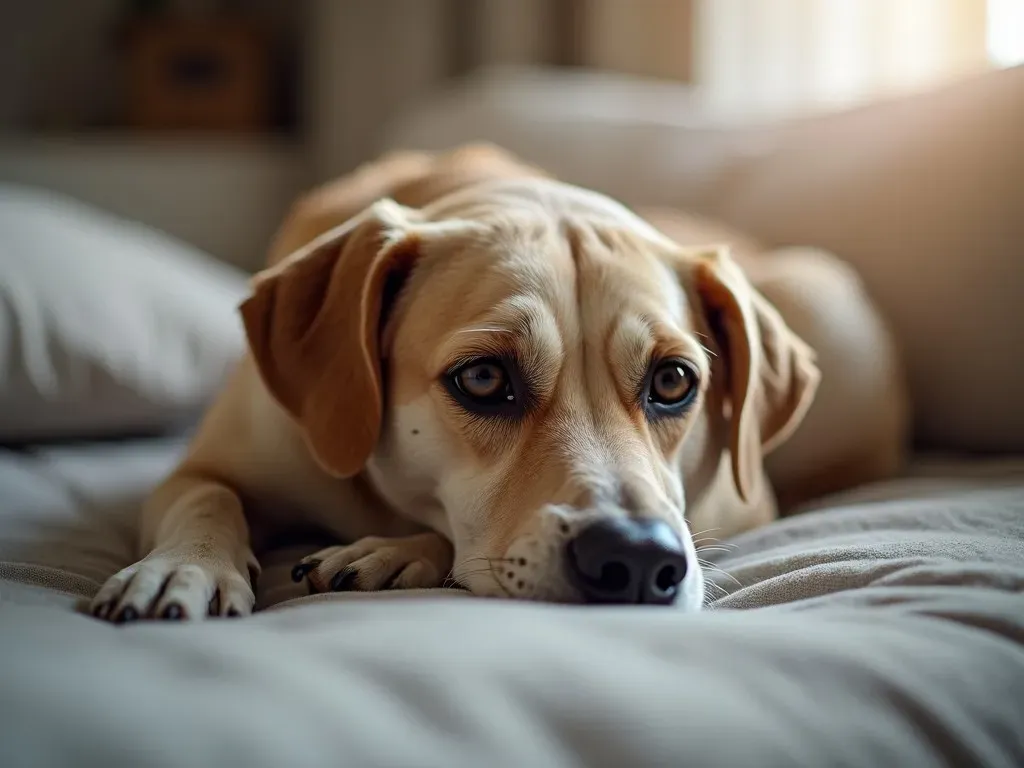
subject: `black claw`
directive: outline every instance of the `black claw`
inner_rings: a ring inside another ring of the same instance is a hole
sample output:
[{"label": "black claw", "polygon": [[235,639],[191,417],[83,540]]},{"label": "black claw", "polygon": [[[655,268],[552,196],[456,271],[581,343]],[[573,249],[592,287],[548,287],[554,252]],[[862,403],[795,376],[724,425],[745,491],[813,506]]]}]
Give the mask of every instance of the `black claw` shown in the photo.
[{"label": "black claw", "polygon": [[402,574],[405,570],[404,566],[403,568],[393,574],[380,589],[385,590],[389,590],[396,589],[396,583]]},{"label": "black claw", "polygon": [[184,612],[181,606],[176,603],[170,603],[164,610],[162,614],[162,618],[170,620],[182,620],[184,617]]},{"label": "black claw", "polygon": [[337,573],[331,580],[330,585],[331,590],[336,592],[341,591],[347,591],[353,587],[358,574],[356,570],[350,568],[346,568]]},{"label": "black claw", "polygon": [[113,601],[106,601],[96,606],[92,611],[92,615],[97,618],[106,618],[111,610]]},{"label": "black claw", "polygon": [[294,583],[299,583],[304,579],[310,571],[314,570],[322,562],[319,560],[310,560],[298,564],[294,566],[291,572],[291,577]]},{"label": "black claw", "polygon": [[136,621],[140,617],[138,612],[133,606],[127,606],[123,609],[122,609],[116,620],[117,623],[127,623]]},{"label": "black claw", "polygon": [[226,616],[233,618],[241,617],[241,613],[233,606],[228,609]]}]

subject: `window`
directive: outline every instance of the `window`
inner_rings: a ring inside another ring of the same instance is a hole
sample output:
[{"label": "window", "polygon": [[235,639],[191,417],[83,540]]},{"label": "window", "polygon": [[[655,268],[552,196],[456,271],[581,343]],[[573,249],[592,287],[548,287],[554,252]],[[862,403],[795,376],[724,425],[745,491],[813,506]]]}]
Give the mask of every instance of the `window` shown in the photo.
[{"label": "window", "polygon": [[989,58],[993,65],[999,67],[1009,67],[1024,63],[1024,0],[988,0],[986,40]]}]

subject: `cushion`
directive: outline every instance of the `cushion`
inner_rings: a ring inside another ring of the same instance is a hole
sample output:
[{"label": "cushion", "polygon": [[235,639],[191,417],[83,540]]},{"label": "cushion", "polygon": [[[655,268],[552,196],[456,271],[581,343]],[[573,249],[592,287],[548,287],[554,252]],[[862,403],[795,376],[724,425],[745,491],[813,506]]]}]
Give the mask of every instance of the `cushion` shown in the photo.
[{"label": "cushion", "polygon": [[918,440],[925,447],[1011,451],[1024,449],[1024,322],[1020,313],[1024,302],[1024,160],[1021,128],[1024,124],[1024,67],[1016,67],[929,93],[795,125],[770,152],[752,160],[736,172],[723,194],[704,208],[772,244],[810,243],[830,249],[855,265],[895,333],[906,360]]},{"label": "cushion", "polygon": [[162,431],[194,417],[208,401],[243,348],[244,339],[235,308],[247,292],[247,276],[157,231],[120,219],[67,198],[31,188],[5,184],[0,189],[0,442],[20,442]]},{"label": "cushion", "polygon": [[[53,559],[49,569],[0,567],[0,741],[10,765],[279,765],[556,766],[911,766],[1024,764],[1020,725],[1024,718],[1024,473],[1021,465],[937,463],[924,467],[918,479],[882,484],[869,491],[702,549],[709,562],[711,610],[696,615],[649,607],[572,607],[485,600],[439,591],[285,596],[290,556],[266,568],[260,582],[282,582],[272,607],[250,618],[193,624],[142,623],[117,628],[73,612],[72,605],[99,587],[86,569],[64,574]],[[155,464],[172,459],[173,446],[129,443],[122,454],[82,447],[46,455],[46,464],[94,506],[119,487],[130,497]],[[52,539],[63,530],[54,514],[35,535]],[[146,457],[129,467],[134,452]]]},{"label": "cushion", "polygon": [[509,70],[486,72],[397,117],[386,135],[386,146],[440,148],[472,140],[493,140],[573,182],[599,189],[634,205],[676,206],[714,217],[771,245],[809,245],[827,248],[855,266],[895,334],[905,360],[913,402],[915,434],[921,446],[939,450],[1024,451],[1024,409],[1018,404],[1024,388],[1024,322],[1019,319],[1024,300],[1024,164],[1020,126],[1024,124],[1024,66],[986,74],[930,92],[830,115],[764,124],[712,110],[693,88],[598,74]]}]

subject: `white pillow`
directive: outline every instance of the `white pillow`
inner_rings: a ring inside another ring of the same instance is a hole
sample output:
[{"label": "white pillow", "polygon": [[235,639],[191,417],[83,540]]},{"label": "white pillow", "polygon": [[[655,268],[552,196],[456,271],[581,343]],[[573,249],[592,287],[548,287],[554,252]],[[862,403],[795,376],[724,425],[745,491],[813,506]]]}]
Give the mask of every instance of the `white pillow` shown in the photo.
[{"label": "white pillow", "polygon": [[248,292],[246,275],[160,233],[55,194],[14,185],[0,184],[0,442],[99,437],[164,431],[195,417],[215,392],[244,347],[244,335],[235,308]]}]

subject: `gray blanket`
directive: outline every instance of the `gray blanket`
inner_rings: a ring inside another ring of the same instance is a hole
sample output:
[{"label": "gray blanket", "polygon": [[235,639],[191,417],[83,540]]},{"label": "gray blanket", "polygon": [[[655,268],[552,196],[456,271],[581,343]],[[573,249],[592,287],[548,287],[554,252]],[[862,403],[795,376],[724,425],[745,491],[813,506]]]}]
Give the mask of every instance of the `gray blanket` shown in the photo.
[{"label": "gray blanket", "polygon": [[[386,597],[296,596],[285,575],[291,552],[270,563],[264,611],[247,620],[110,627],[73,611],[126,552],[111,557],[124,523],[113,523],[103,539],[83,535],[78,560],[68,537],[50,558],[18,563],[17,553],[50,553],[31,539],[73,529],[72,521],[29,524],[28,507],[6,504],[0,541],[0,761],[3,765],[262,766],[664,766],[1024,766],[1024,479],[1017,466],[959,476],[939,467],[912,480],[876,488],[734,539],[709,553],[714,603],[700,616],[653,608],[593,608],[514,604],[438,592],[393,594]],[[99,510],[95,475],[81,472],[76,489],[78,515]]]}]

